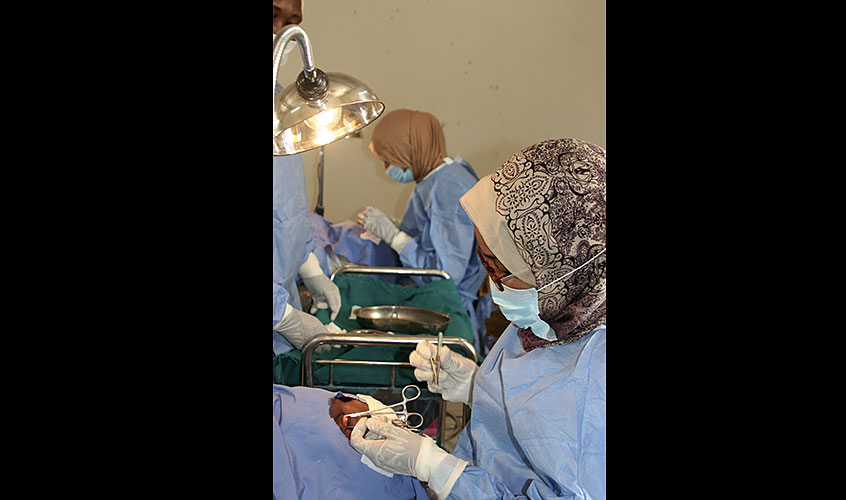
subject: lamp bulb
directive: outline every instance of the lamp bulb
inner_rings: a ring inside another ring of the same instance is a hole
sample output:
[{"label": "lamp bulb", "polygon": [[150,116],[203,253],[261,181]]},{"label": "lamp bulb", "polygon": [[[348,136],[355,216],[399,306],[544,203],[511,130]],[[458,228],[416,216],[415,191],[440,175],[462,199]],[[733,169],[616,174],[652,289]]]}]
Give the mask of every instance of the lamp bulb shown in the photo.
[{"label": "lamp bulb", "polygon": [[322,111],[316,115],[306,120],[305,123],[308,127],[315,131],[328,131],[334,129],[340,120],[342,113],[342,108],[338,107]]}]

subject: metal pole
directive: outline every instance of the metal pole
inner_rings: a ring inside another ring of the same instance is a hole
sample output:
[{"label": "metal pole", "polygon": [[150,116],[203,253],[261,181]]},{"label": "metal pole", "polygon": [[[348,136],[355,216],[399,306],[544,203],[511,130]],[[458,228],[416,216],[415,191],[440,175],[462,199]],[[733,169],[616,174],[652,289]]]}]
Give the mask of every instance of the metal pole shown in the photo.
[{"label": "metal pole", "polygon": [[318,194],[317,203],[314,212],[316,214],[322,216],[324,215],[323,197],[323,189],[324,167],[324,147],[321,145],[319,153],[318,176]]}]

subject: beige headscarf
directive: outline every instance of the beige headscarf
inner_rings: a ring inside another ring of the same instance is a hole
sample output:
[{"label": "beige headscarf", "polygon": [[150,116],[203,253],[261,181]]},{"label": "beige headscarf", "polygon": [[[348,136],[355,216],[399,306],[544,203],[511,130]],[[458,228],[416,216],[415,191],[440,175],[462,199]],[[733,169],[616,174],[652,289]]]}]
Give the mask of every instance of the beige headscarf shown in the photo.
[{"label": "beige headscarf", "polygon": [[606,318],[606,277],[604,253],[570,276],[559,281],[555,281],[595,257],[606,248],[606,164],[605,151],[596,145],[575,139],[556,139],[542,142],[526,148],[501,165],[494,173],[482,179],[460,199],[465,210],[494,254],[512,274],[538,289],[540,316],[555,332],[557,340],[550,342],[539,338],[527,330],[521,329],[519,335],[525,350],[573,342],[603,323]]},{"label": "beige headscarf", "polygon": [[444,133],[437,119],[429,113],[404,109],[399,109],[385,114],[374,129],[371,140],[372,151],[381,159],[399,167],[411,168],[415,181],[419,183],[430,172],[443,163],[447,154]]}]

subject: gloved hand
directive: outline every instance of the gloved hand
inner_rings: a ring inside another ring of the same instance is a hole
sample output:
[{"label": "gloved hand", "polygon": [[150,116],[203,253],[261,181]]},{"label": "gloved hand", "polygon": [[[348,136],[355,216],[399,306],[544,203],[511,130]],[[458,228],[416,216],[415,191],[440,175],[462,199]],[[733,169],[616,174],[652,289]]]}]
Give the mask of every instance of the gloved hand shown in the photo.
[{"label": "gloved hand", "polygon": [[[359,225],[363,226],[364,224],[365,212],[366,210],[359,213],[356,216],[356,221]],[[388,216],[388,217],[394,225],[398,228],[400,227],[401,223],[401,221],[392,216]]]},{"label": "gloved hand", "polygon": [[[289,305],[282,320],[273,329],[285,337],[296,349],[300,349],[310,340],[318,335],[329,334],[326,326],[322,324],[320,320],[309,314],[294,308]],[[330,350],[331,346],[327,344],[323,344],[315,349],[315,353],[320,353]]]},{"label": "gloved hand", "polygon": [[338,287],[323,272],[315,255],[311,253],[304,264],[299,268],[299,274],[305,285],[311,293],[313,298],[313,304],[310,312],[314,313],[319,308],[326,308],[327,305],[330,310],[330,320],[334,321],[340,311],[341,303],[341,296]]},{"label": "gloved hand", "polygon": [[[452,455],[438,447],[430,437],[395,426],[386,418],[360,418],[352,431],[350,441],[352,447],[367,457],[376,465],[382,469],[392,473],[414,476],[427,483],[439,498],[447,498],[455,482],[466,466],[467,462]],[[365,429],[386,439],[364,439]]]},{"label": "gloved hand", "polygon": [[372,206],[368,206],[363,213],[363,225],[365,229],[384,241],[390,245],[395,237],[399,232],[399,229],[394,224],[389,217],[380,210]]},{"label": "gloved hand", "polygon": [[410,354],[409,361],[415,368],[414,375],[418,380],[427,382],[429,391],[442,394],[443,398],[448,401],[465,403],[471,405],[471,392],[474,376],[478,367],[476,363],[464,356],[454,353],[446,346],[442,347],[440,353],[441,364],[438,374],[438,385],[433,383],[433,373],[430,361],[435,355],[437,346],[425,341],[418,343],[415,350]]}]

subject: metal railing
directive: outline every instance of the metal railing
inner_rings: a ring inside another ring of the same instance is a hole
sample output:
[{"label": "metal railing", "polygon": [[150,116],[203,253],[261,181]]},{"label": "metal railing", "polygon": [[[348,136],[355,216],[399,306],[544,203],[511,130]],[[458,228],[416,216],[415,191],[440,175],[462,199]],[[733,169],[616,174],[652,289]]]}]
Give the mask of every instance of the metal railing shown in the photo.
[{"label": "metal railing", "polygon": [[[437,348],[438,336],[408,335],[395,335],[369,330],[357,330],[344,334],[320,335],[312,339],[302,347],[302,358],[301,377],[302,385],[309,387],[314,387],[313,365],[329,365],[329,377],[327,389],[333,390],[334,386],[334,365],[357,366],[391,367],[390,391],[395,391],[396,387],[396,371],[398,367],[413,367],[409,362],[391,361],[346,360],[342,359],[313,359],[315,349],[319,346],[325,344],[348,346],[378,346],[415,347],[421,340],[434,344]],[[470,359],[477,360],[477,354],[474,346],[464,339],[459,337],[443,337],[442,345],[463,353]],[[446,416],[446,403],[442,398],[438,398],[440,406],[439,412],[438,433],[436,441],[439,446],[443,446]],[[462,416],[462,422],[456,426],[460,429],[466,422],[467,414],[465,407]],[[358,333],[366,331],[371,333],[364,334]]]},{"label": "metal railing", "polygon": [[446,279],[451,279],[451,276],[446,271],[435,269],[422,269],[398,267],[377,267],[353,265],[345,265],[333,272],[330,278],[333,282],[336,275],[347,273],[360,274],[380,274],[391,275],[414,276],[437,276]]}]

